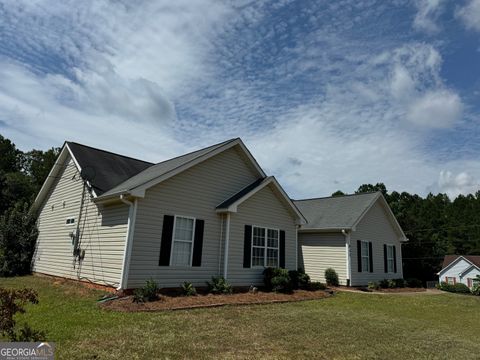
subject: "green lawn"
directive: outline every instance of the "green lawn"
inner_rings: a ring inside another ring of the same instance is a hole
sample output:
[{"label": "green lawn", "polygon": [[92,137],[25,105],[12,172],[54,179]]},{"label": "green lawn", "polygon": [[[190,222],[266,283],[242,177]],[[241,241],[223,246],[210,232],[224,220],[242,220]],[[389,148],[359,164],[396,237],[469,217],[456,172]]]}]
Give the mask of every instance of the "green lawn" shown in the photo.
[{"label": "green lawn", "polygon": [[19,323],[26,320],[34,327],[47,331],[48,339],[57,343],[57,359],[93,359],[206,358],[267,358],[386,359],[478,359],[480,355],[480,298],[452,294],[400,296],[341,293],[329,299],[283,304],[229,307],[158,313],[118,313],[104,311],[97,307],[96,300],[104,293],[73,285],[54,285],[49,279],[34,277],[0,279],[0,287],[32,287],[39,292],[40,304],[28,307],[28,313],[19,317]]}]

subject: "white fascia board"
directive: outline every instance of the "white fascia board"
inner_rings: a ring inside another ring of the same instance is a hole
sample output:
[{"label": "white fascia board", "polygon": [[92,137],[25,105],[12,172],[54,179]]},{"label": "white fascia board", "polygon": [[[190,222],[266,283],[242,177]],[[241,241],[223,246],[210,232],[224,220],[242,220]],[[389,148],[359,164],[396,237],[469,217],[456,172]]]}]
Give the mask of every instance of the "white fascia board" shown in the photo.
[{"label": "white fascia board", "polygon": [[[68,147],[68,143],[65,143],[65,146],[68,150],[72,159],[74,162],[79,172],[80,174],[82,170],[82,169],[79,164],[69,146]],[[97,196],[94,190],[89,181],[86,181],[88,186],[90,189],[94,198],[98,197]]]},{"label": "white fascia board", "polygon": [[351,228],[347,227],[336,227],[334,228],[301,228],[300,227],[299,232],[304,233],[317,233],[317,232],[321,233],[342,232],[342,230],[352,230]]}]

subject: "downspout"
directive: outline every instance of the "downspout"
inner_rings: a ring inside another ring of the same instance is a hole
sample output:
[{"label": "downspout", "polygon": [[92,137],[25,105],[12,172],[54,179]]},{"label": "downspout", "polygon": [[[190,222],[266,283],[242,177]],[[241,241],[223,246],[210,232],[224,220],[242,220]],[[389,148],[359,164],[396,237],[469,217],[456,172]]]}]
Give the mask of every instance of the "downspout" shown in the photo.
[{"label": "downspout", "polygon": [[226,217],[225,237],[225,242],[224,261],[224,272],[223,276],[226,280],[227,279],[228,269],[228,256],[229,250],[230,230],[230,212],[227,212]]},{"label": "downspout", "polygon": [[296,267],[295,265],[295,270],[298,270],[298,249],[299,251],[298,244],[298,233],[300,226],[301,225],[296,225],[295,240],[296,247],[295,256],[295,261]]},{"label": "downspout", "polygon": [[346,268],[347,274],[346,285],[349,286],[351,285],[351,254],[350,247],[351,245],[350,232],[344,229],[342,229],[342,233],[345,237],[346,245]]},{"label": "downspout", "polygon": [[122,269],[120,281],[120,284],[117,290],[122,290],[126,288],[127,284],[129,270],[131,251],[132,250],[133,236],[135,224],[137,209],[137,199],[135,198],[133,202],[126,200],[123,194],[120,196],[120,200],[125,204],[129,206],[129,212],[128,219],[126,236],[124,250],[124,256],[122,264]]}]

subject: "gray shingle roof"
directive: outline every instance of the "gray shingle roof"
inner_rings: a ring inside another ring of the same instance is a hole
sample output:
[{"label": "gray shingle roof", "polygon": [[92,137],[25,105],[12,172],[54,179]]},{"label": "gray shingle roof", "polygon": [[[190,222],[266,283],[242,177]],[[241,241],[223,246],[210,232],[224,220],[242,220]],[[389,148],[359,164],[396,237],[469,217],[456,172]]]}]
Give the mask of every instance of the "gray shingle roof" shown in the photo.
[{"label": "gray shingle roof", "polygon": [[341,196],[300,200],[294,200],[294,203],[306,218],[309,223],[302,225],[302,229],[347,229],[351,228],[378,197],[380,193],[376,192],[374,193],[369,193]]},{"label": "gray shingle roof", "polygon": [[263,183],[267,178],[259,178],[252,183],[247,186],[217,206],[217,209],[225,209],[227,208],[245,195],[249,193],[255,189]]},{"label": "gray shingle roof", "polygon": [[219,148],[238,139],[231,139],[218,144],[217,144],[180,156],[158,163],[150,167],[112,188],[101,196],[105,197],[125,191],[128,191],[176,169],[181,166],[186,164],[193,160]]},{"label": "gray shingle roof", "polygon": [[87,146],[73,142],[66,142],[72,153],[82,170],[82,178],[88,174],[88,181],[98,196],[117,185],[155,164],[144,161]]}]

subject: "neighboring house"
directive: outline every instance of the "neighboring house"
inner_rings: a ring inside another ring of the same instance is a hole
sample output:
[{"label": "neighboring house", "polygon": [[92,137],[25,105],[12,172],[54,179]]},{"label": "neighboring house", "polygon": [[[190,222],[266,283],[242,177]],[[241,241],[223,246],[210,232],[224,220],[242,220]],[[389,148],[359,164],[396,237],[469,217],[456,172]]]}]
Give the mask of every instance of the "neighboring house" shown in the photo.
[{"label": "neighboring house", "polygon": [[297,226],[304,223],[305,219],[275,179],[266,175],[240,139],[233,139],[170,160],[153,164],[71,142],[65,143],[55,164],[37,196],[33,208],[39,212],[38,223],[39,234],[32,263],[34,272],[87,281],[123,289],[140,287],[149,279],[154,279],[161,287],[177,287],[185,280],[202,287],[213,276],[222,275],[235,286],[245,286],[262,283],[264,266],[278,266],[290,269],[297,269]]},{"label": "neighboring house", "polygon": [[328,268],[334,268],[339,276],[340,284],[344,285],[359,286],[366,285],[370,282],[385,279],[403,278],[401,246],[407,239],[381,192],[301,200],[293,201],[308,221],[299,228],[299,266],[304,268],[313,280],[325,282],[324,272]]},{"label": "neighboring house", "polygon": [[480,256],[464,255],[446,255],[442,266],[442,270],[438,273],[440,282],[445,282],[449,284],[463,283],[472,289],[476,277],[480,275]]}]

